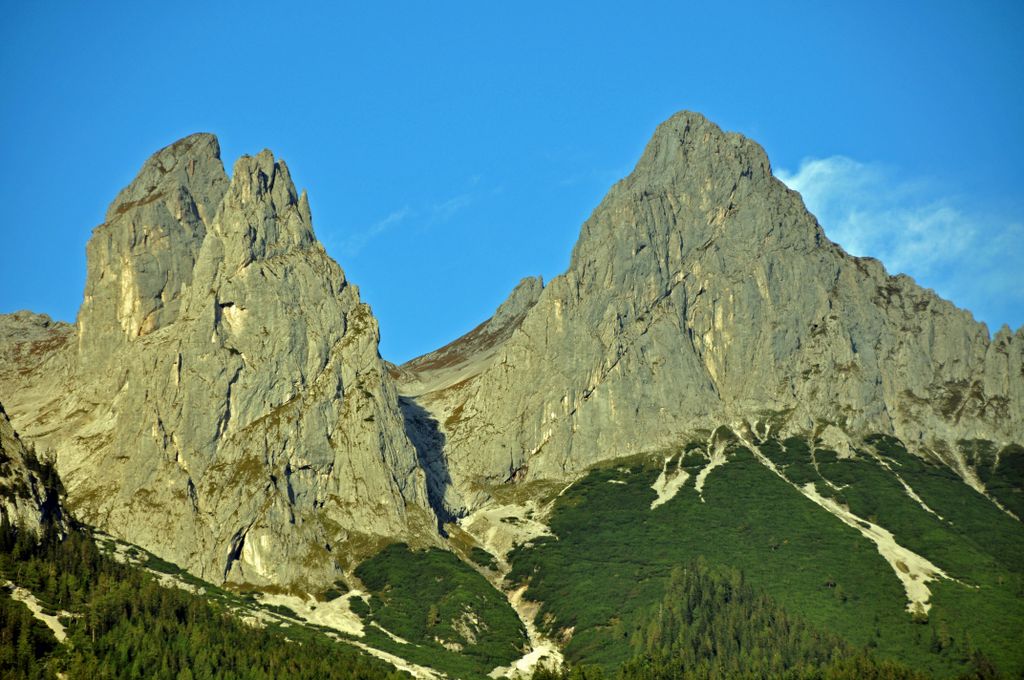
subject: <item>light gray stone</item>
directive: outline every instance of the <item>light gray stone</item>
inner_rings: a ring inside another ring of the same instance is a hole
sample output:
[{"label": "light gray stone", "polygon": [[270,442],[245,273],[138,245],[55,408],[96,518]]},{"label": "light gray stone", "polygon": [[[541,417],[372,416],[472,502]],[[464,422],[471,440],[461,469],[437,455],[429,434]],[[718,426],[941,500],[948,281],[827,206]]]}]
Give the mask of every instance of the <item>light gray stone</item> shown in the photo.
[{"label": "light gray stone", "polygon": [[55,450],[73,509],[85,520],[212,580],[320,586],[386,541],[437,542],[435,523],[487,503],[494,486],[530,480],[570,480],[598,461],[670,446],[722,424],[771,423],[774,432],[817,435],[840,443],[872,432],[893,433],[919,453],[941,459],[976,487],[981,484],[957,442],[981,437],[1002,444],[1024,441],[1024,330],[1000,329],[991,340],[984,324],[904,276],[889,276],[877,260],[851,257],[828,239],[798,195],[773,177],[763,149],[739,135],[727,133],[697,114],[683,112],[660,126],[631,175],[617,183],[583,226],[568,270],[545,286],[539,278],[524,279],[492,318],[447,346],[396,368],[378,357],[378,328],[372,313],[314,237],[307,198],[296,191],[286,165],[267,151],[239,159],[229,181],[214,137],[196,134],[158,152],[116,200],[89,242],[86,296],[74,327],[28,313],[0,316],[0,394],[21,434],[42,450]]},{"label": "light gray stone", "polygon": [[307,198],[296,191],[286,165],[267,151],[237,160],[230,183],[221,165],[215,137],[195,134],[162,150],[147,161],[136,180],[120,194],[89,242],[86,294],[75,328],[42,329],[25,319],[6,318],[0,326],[11,337],[35,334],[52,347],[34,367],[23,362],[0,374],[0,387],[36,443],[55,450],[78,517],[213,581],[323,585],[380,542],[400,538],[422,543],[436,540],[424,477],[405,432],[394,386],[377,351],[379,329],[370,309],[314,237]]}]

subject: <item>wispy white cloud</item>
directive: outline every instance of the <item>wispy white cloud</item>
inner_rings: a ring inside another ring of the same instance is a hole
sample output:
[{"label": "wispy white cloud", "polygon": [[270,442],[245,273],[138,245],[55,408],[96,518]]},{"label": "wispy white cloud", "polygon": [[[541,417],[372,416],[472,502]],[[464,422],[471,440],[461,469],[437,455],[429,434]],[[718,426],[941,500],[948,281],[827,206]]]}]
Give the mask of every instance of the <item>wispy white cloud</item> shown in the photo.
[{"label": "wispy white cloud", "polygon": [[453,197],[431,206],[431,216],[430,220],[431,224],[442,224],[450,220],[457,214],[472,204],[474,200],[474,193],[465,193]]},{"label": "wispy white cloud", "polygon": [[397,226],[414,214],[410,207],[406,206],[392,212],[382,219],[374,223],[364,230],[351,234],[341,242],[341,251],[348,256],[355,256],[374,238]]},{"label": "wispy white cloud", "polygon": [[[357,256],[371,241],[387,232],[412,222],[418,222],[421,227],[441,225],[452,220],[455,216],[474,203],[477,195],[475,192],[468,192],[418,208],[414,208],[407,205],[390,213],[386,216],[362,230],[350,233],[338,242],[339,250],[343,256],[349,258]],[[479,183],[479,177],[474,176],[470,178],[470,185]]]},{"label": "wispy white cloud", "polygon": [[804,159],[796,173],[778,169],[775,176],[802,195],[806,205],[818,218],[828,236],[853,255],[878,257],[891,273],[903,272],[974,313],[992,327],[1003,323],[1020,324],[1024,315],[1024,288],[1018,264],[1024,254],[1024,223],[1018,219],[972,213],[942,194],[927,179],[907,180],[890,168],[835,155],[825,159]]}]

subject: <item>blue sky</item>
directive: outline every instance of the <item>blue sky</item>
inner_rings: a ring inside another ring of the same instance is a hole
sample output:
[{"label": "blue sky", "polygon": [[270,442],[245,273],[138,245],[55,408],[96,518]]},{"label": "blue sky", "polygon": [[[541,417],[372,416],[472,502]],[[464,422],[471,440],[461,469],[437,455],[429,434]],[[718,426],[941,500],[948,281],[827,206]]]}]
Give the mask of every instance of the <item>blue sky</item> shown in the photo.
[{"label": "blue sky", "polygon": [[109,203],[153,151],[189,133],[209,130],[219,136],[228,170],[236,157],[268,148],[287,161],[298,184],[309,191],[316,232],[380,318],[383,356],[399,362],[449,341],[486,318],[522,276],[563,272],[580,225],[614,181],[628,173],[657,123],[681,108],[701,111],[726,129],[742,132],[764,145],[778,175],[800,190],[830,236],[857,254],[873,255],[971,311],[991,326],[1024,324],[1024,161],[1024,2],[894,3],[522,3],[265,3],[7,3],[0,31],[0,75],[4,83],[0,116],[0,200],[5,207],[0,274],[0,313],[26,308],[71,321],[81,301],[85,274],[84,245]]}]

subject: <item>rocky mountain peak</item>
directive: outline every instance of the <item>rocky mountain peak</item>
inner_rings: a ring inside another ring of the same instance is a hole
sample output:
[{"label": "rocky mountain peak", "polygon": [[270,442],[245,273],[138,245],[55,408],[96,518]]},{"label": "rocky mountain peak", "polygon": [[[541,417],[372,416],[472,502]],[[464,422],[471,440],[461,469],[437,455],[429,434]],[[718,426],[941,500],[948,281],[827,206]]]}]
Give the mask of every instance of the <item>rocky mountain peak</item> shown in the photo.
[{"label": "rocky mountain peak", "polygon": [[124,214],[137,208],[162,200],[173,200],[180,189],[186,190],[206,220],[212,217],[227,185],[227,176],[221,161],[219,140],[211,133],[195,133],[179,140],[156,152],[146,161],[133,181],[119,193],[108,209],[105,224],[113,223]]},{"label": "rocky mountain peak", "polygon": [[579,282],[579,293],[617,291],[641,302],[662,297],[687,274],[685,261],[707,257],[756,259],[766,251],[780,250],[808,252],[817,248],[834,249],[811,214],[807,212],[800,197],[772,175],[769,161],[761,146],[739,134],[725,132],[698,113],[680,112],[658,127],[632,173],[613,187],[582,228],[571,258],[570,271]]},{"label": "rocky mountain peak", "polygon": [[740,135],[725,132],[699,114],[681,112],[659,126],[632,173],[613,187],[582,227],[567,271],[549,282],[500,347],[473,342],[476,331],[402,367],[402,388],[439,424],[453,487],[468,499],[489,479],[491,483],[570,476],[599,460],[669,446],[696,431],[712,431],[723,423],[772,420],[774,427],[803,436],[829,424],[849,434],[884,432],[943,458],[967,480],[973,479],[958,454],[959,440],[979,437],[1004,444],[1024,437],[1024,372],[1020,344],[1001,331],[991,344],[983,324],[904,276],[889,276],[877,260],[851,257],[829,240],[798,194],[773,177],[764,149]]},{"label": "rocky mountain peak", "polygon": [[488,327],[495,330],[506,326],[519,320],[538,300],[544,287],[543,278],[539,276],[525,277],[520,281],[488,322]]},{"label": "rocky mountain peak", "polygon": [[984,483],[958,449],[962,440],[1020,441],[1024,434],[1024,330],[1001,329],[993,339],[972,317],[903,276],[889,276],[878,261],[852,257],[829,241],[798,195],[774,178],[763,149],[740,135],[725,132],[699,115],[683,111],[659,127],[631,175],[614,186],[582,227],[568,270],[545,285],[539,278],[524,278],[491,318],[446,346],[389,371],[378,354],[378,327],[369,308],[315,239],[307,197],[297,192],[286,164],[268,151],[239,159],[229,181],[212,135],[192,136],[156,153],[117,199],[89,242],[86,294],[75,329],[21,316],[0,322],[0,345],[13,362],[0,366],[0,394],[19,416],[18,429],[57,453],[74,508],[84,519],[209,578],[256,583],[328,583],[366,547],[385,539],[436,541],[428,499],[439,517],[452,517],[485,502],[495,486],[523,481],[571,479],[601,460],[677,446],[728,425],[743,431],[830,438],[839,445],[869,433],[894,434],[917,451],[942,460],[982,492]]},{"label": "rocky mountain peak", "polygon": [[[136,177],[111,203],[104,223],[95,229],[87,247],[87,271],[85,295],[78,319],[80,349],[84,361],[104,365],[108,364],[112,348],[153,332],[174,322],[180,310],[182,290],[191,283],[195,263],[213,217],[228,188],[228,179],[220,159],[219,143],[214,135],[203,133],[189,136],[158,151],[145,162]],[[109,334],[115,327],[120,333]]]},{"label": "rocky mountain peak", "polygon": [[255,156],[243,156],[235,163],[232,181],[214,223],[216,231],[223,237],[228,251],[239,250],[231,255],[236,259],[235,266],[243,266],[254,260],[270,258],[293,248],[306,248],[315,242],[308,201],[304,193],[299,197],[287,166],[283,160],[276,160],[268,149]]},{"label": "rocky mountain peak", "polygon": [[[428,542],[435,540],[423,473],[404,429],[396,391],[379,355],[377,325],[368,306],[315,239],[307,196],[297,193],[287,165],[266,151],[239,159],[230,182],[220,163],[218,145],[213,135],[193,135],[155,153],[111,206],[107,221],[94,231],[87,248],[87,285],[76,329],[77,343],[17,319],[0,325],[0,338],[18,339],[26,363],[0,373],[0,389],[23,416],[35,439],[54,449],[74,507],[85,520],[209,578],[258,583],[329,583],[356,555],[342,545],[371,545],[380,535]],[[61,385],[32,377],[36,367],[60,369]]]},{"label": "rocky mountain peak", "polygon": [[761,146],[740,134],[726,132],[698,112],[683,111],[674,115],[658,126],[633,171],[623,182],[637,189],[660,187],[684,187],[691,184],[693,178],[700,177],[735,175],[737,182],[742,178],[755,182],[760,182],[771,176],[771,167],[766,154]]}]

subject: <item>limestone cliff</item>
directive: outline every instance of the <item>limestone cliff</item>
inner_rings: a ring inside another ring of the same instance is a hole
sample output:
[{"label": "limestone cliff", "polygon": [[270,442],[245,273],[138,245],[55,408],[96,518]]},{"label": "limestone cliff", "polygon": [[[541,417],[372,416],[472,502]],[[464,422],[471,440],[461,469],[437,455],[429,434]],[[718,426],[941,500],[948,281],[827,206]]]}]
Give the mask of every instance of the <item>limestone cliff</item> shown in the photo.
[{"label": "limestone cliff", "polygon": [[196,134],[157,152],[118,196],[88,243],[86,293],[75,328],[49,327],[36,316],[7,317],[0,325],[0,340],[21,358],[0,370],[0,393],[17,415],[17,425],[39,445],[54,449],[75,511],[81,519],[190,569],[202,578],[257,583],[326,583],[370,545],[384,538],[430,536],[431,524],[423,475],[405,433],[394,387],[377,352],[378,328],[370,310],[314,236],[308,200],[296,191],[286,165],[267,151],[239,159],[229,180],[221,163],[218,142],[212,135]]},{"label": "limestone cliff", "polygon": [[[436,441],[443,443],[443,465],[451,481],[443,493],[452,511],[482,502],[490,485],[516,480],[569,478],[600,460],[679,443],[685,434],[727,423],[761,421],[791,432],[866,434],[870,432],[895,433],[922,453],[942,458],[973,484],[979,484],[958,450],[959,439],[1024,442],[1024,330],[1001,329],[994,337],[969,314],[901,275],[889,276],[877,260],[851,257],[828,239],[799,196],[774,177],[764,151],[751,140],[722,130],[696,113],[683,112],[660,125],[633,172],[613,188],[583,226],[567,271],[550,282],[499,341],[477,351],[471,337],[399,368],[401,389],[437,426]],[[451,348],[466,349],[453,361]]]}]

